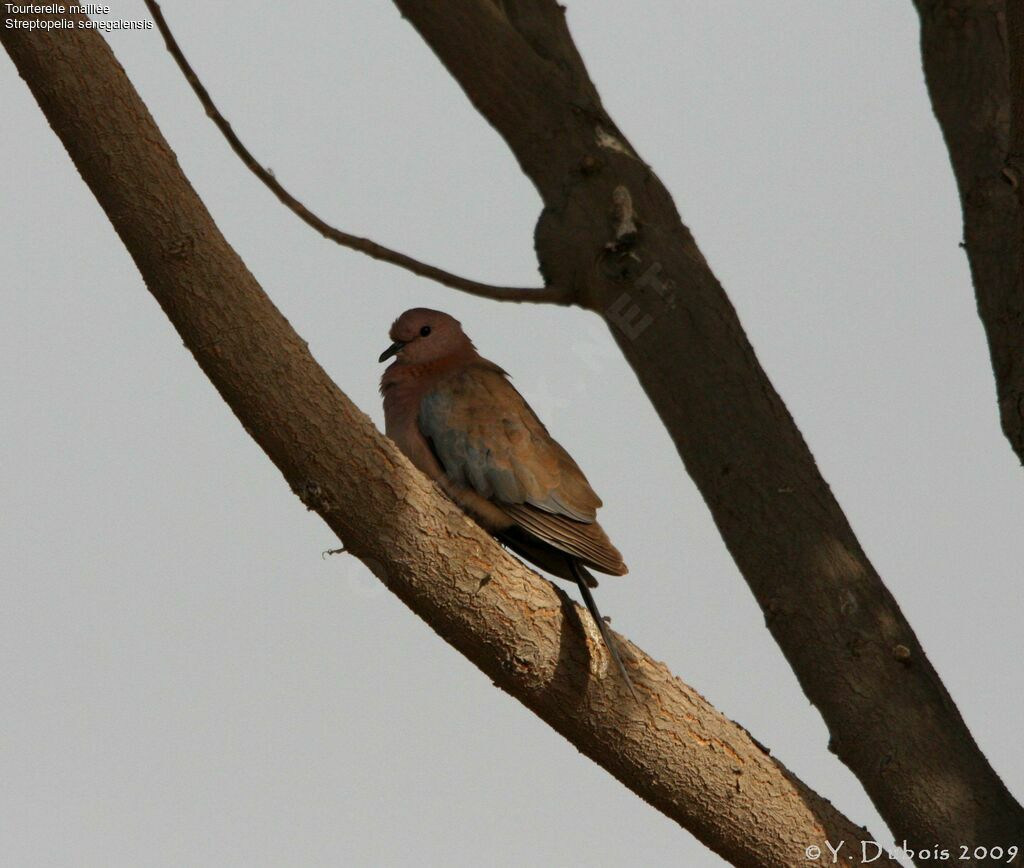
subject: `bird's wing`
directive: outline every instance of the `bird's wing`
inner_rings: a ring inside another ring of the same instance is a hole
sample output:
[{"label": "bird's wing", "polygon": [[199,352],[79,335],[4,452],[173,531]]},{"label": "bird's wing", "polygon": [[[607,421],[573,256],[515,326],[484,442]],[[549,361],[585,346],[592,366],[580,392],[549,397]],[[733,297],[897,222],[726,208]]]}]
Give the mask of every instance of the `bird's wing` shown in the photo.
[{"label": "bird's wing", "polygon": [[546,512],[585,522],[593,522],[601,502],[572,458],[550,435],[522,397],[500,372],[480,366],[472,366],[441,380],[421,401],[418,418],[420,429],[430,440],[449,477],[455,484],[471,488],[482,497],[500,504],[528,504]]},{"label": "bird's wing", "polygon": [[452,484],[470,489],[503,509],[518,525],[551,545],[576,556],[597,569],[619,575],[626,571],[620,555],[595,520],[601,501],[569,454],[554,440],[529,406],[497,366],[474,365],[444,378],[427,393],[420,404],[418,422]]}]

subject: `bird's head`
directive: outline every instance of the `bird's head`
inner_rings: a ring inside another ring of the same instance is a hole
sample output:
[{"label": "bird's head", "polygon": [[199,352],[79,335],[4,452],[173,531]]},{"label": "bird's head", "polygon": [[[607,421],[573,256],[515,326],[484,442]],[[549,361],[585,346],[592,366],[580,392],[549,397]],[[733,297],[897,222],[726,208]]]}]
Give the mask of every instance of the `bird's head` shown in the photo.
[{"label": "bird's head", "polygon": [[473,345],[463,331],[459,322],[446,313],[424,308],[416,308],[405,311],[392,325],[389,334],[393,344],[378,358],[381,363],[395,355],[399,364],[422,364],[461,354],[473,350]]}]

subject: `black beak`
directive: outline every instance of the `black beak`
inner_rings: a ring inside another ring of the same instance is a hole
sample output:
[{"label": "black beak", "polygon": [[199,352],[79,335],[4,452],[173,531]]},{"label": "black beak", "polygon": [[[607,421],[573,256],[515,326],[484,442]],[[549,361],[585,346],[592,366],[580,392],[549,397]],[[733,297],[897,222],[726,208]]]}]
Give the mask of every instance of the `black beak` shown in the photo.
[{"label": "black beak", "polygon": [[390,347],[381,354],[378,360],[381,363],[394,356],[404,348],[406,342],[400,341],[395,341]]}]

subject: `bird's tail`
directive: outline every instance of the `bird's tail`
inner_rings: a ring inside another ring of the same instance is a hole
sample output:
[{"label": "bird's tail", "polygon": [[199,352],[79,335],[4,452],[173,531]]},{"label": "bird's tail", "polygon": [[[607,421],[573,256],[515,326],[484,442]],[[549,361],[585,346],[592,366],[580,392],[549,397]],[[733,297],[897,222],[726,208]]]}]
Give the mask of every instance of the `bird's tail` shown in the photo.
[{"label": "bird's tail", "polygon": [[570,568],[579,587],[585,603],[589,612],[596,623],[606,646],[635,701],[639,703],[640,699],[619,654],[615,641],[605,621],[599,611],[589,587],[597,584],[586,570],[575,558],[568,557]]}]

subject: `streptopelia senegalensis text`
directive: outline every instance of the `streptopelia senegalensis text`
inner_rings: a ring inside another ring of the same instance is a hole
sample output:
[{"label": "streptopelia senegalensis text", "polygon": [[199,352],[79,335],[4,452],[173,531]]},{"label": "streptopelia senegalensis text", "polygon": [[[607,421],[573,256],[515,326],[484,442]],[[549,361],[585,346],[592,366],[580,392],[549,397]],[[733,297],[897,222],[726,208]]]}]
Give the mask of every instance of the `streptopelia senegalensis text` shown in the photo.
[{"label": "streptopelia senegalensis text", "polygon": [[585,567],[616,576],[628,572],[621,556],[596,520],[596,510],[602,503],[573,459],[551,436],[501,368],[479,355],[457,320],[442,312],[418,307],[404,312],[390,328],[391,346],[379,357],[381,362],[395,356],[381,380],[387,434],[415,466],[436,482],[476,521],[510,549],[555,576],[576,581],[607,646],[634,697],[636,693],[607,626],[597,608],[590,590],[598,584]]}]

